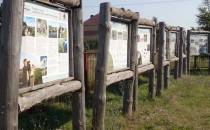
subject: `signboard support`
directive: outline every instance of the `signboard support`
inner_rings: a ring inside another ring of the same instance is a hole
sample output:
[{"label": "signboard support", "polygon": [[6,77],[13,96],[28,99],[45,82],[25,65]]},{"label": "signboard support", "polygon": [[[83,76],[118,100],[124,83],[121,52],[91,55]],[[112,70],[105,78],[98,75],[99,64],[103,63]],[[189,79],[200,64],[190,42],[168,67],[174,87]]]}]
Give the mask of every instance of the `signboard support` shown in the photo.
[{"label": "signboard support", "polygon": [[190,33],[191,33],[189,29],[187,32],[187,71],[189,75],[190,73]]},{"label": "signboard support", "polygon": [[187,47],[186,43],[187,45],[186,40],[186,32],[184,29],[183,34],[183,56],[184,54],[183,61],[183,74],[185,74],[186,76],[187,72]]},{"label": "signboard support", "polygon": [[181,27],[180,30],[180,39],[179,52],[179,68],[178,77],[181,77],[183,73],[183,49],[184,39],[183,34],[184,36],[183,32],[184,33],[183,27]]},{"label": "signboard support", "polygon": [[18,128],[18,105],[19,73],[19,65],[20,53],[19,55],[20,50],[22,34],[22,27],[23,5],[23,0],[5,0],[3,1],[2,20],[1,35],[0,50],[0,81],[1,85],[0,86],[0,121],[1,119],[0,125],[0,129],[3,130],[17,130]]},{"label": "signboard support", "polygon": [[208,55],[209,53],[208,58],[209,56],[208,61],[209,59],[208,64],[208,73],[210,76],[210,32],[208,35]]},{"label": "signboard support", "polygon": [[83,20],[82,5],[82,1],[80,1],[80,7],[72,9],[72,18],[73,36],[73,45],[74,63],[74,77],[75,79],[80,81],[82,86],[80,90],[77,92],[73,93],[72,108],[73,114],[72,112],[73,120],[73,129],[76,130],[84,130],[86,129],[85,114],[85,92],[84,73],[84,54],[83,33]]},{"label": "signboard support", "polygon": [[164,57],[164,38],[165,24],[164,22],[160,22],[159,25],[159,32],[157,44],[158,54],[157,72],[157,86],[156,95],[159,96],[160,96],[163,89],[163,79],[164,69],[163,65]]},{"label": "signboard support", "polygon": [[[175,55],[177,57],[179,57],[179,48],[180,40],[179,29],[177,32],[176,38],[176,42]],[[174,79],[178,79],[179,63],[179,60],[177,60],[175,61],[174,72]]]},{"label": "signboard support", "polygon": [[[165,66],[164,67],[164,87],[166,90],[169,86],[170,72],[170,64],[169,64]],[[166,59],[168,60],[169,59],[170,61],[170,54],[169,39],[169,32],[167,32],[166,35],[166,49],[167,47],[166,52]]]}]

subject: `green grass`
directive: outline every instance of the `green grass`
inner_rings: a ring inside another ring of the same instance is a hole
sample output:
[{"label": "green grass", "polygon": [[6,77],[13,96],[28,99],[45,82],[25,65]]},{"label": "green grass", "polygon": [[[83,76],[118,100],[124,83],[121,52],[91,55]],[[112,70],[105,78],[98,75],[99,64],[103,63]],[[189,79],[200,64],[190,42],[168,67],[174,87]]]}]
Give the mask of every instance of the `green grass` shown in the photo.
[{"label": "green grass", "polygon": [[[131,118],[127,118],[122,115],[123,89],[121,87],[114,85],[108,88],[107,93],[107,104],[106,111],[105,126],[107,130],[210,130],[210,76],[207,76],[206,73],[202,73],[198,72],[200,73],[195,73],[191,76],[184,76],[183,78],[176,81],[172,79],[169,89],[164,91],[161,97],[158,97],[153,101],[147,99],[147,81],[145,77],[141,77],[141,81],[139,86],[138,109]],[[19,129],[22,130],[34,129],[39,130],[49,130],[58,129],[71,130],[72,126],[71,112],[71,96],[63,96],[50,101],[45,103],[27,112],[20,114],[19,119]],[[86,111],[87,121],[87,129],[90,130],[91,128],[92,114],[91,103],[92,101],[90,96],[87,100],[87,107]],[[204,76],[200,76],[201,73]]]}]

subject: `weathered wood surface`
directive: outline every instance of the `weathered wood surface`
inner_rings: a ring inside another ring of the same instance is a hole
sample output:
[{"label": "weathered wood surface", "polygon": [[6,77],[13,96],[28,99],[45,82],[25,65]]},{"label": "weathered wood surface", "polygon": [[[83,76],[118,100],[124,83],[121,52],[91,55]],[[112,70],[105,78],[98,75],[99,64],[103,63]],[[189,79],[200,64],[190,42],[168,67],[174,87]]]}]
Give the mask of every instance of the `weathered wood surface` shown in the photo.
[{"label": "weathered wood surface", "polygon": [[139,22],[138,20],[139,25],[150,26],[155,26],[155,22],[152,20],[151,20],[144,18],[139,18]]},{"label": "weathered wood surface", "polygon": [[163,66],[166,66],[170,64],[170,61],[166,60],[168,61],[164,61],[163,64]]},{"label": "weathered wood surface", "polygon": [[141,74],[150,70],[153,70],[154,69],[154,65],[152,64],[150,64],[145,66],[139,67],[137,69],[138,74]]},{"label": "weathered wood surface", "polygon": [[121,81],[128,79],[134,76],[134,72],[130,70],[126,70],[128,71],[125,71],[114,73],[107,75],[106,84],[107,86],[118,82]]},{"label": "weathered wood surface", "polygon": [[110,8],[111,14],[111,15],[117,17],[125,19],[136,20],[140,19],[139,18],[139,14],[135,12],[130,11],[132,10],[127,10],[123,8],[118,8],[112,7]]},{"label": "weathered wood surface", "polygon": [[170,65],[166,65],[165,67],[164,65],[164,87],[166,90],[169,86],[170,76]]},{"label": "weathered wood surface", "polygon": [[107,81],[106,83],[107,77],[107,70],[108,58],[109,42],[111,34],[111,27],[110,22],[111,20],[110,3],[102,3],[100,6],[99,28],[99,40],[97,56],[96,71],[96,76],[95,74],[96,80],[96,85],[94,90],[93,103],[93,130],[104,130],[105,128],[104,120],[105,116],[106,102],[106,91]]},{"label": "weathered wood surface", "polygon": [[190,72],[190,35],[191,31],[189,29],[187,32],[187,67],[188,75]]},{"label": "weathered wood surface", "polygon": [[[208,34],[208,52],[210,55],[210,34]],[[209,55],[209,59],[208,70],[209,75],[210,73],[210,57]]]},{"label": "weathered wood surface", "polygon": [[58,5],[56,4],[61,4],[65,6],[72,7],[79,6],[80,4],[80,0],[36,0],[36,1],[51,5],[56,6]]},{"label": "weathered wood surface", "polygon": [[57,84],[50,87],[45,88],[34,91],[19,95],[18,101],[19,107],[19,112],[22,112],[29,109],[34,106],[38,104],[51,98],[53,98],[70,92],[74,92],[80,89],[81,89],[81,82],[77,81],[72,81],[65,83],[61,84]]},{"label": "weathered wood surface", "polygon": [[38,85],[31,87],[27,87],[19,89],[19,94],[22,94],[33,91],[44,88],[48,87],[61,83],[63,83],[73,80],[73,77],[69,77],[71,78],[68,78],[60,80],[53,81],[43,84]]},{"label": "weathered wood surface", "polygon": [[68,35],[69,39],[69,77],[74,77],[74,55],[73,40],[73,30],[72,23],[73,25],[72,21],[73,23],[72,18],[72,11],[69,11],[68,14],[68,22],[69,36]]},{"label": "weathered wood surface", "polygon": [[170,59],[170,62],[174,62],[179,60],[179,58],[178,57],[174,57]]},{"label": "weathered wood surface", "polygon": [[73,130],[85,130],[86,128],[85,106],[85,92],[84,73],[84,44],[83,38],[84,40],[84,34],[83,36],[84,31],[83,26],[84,28],[83,22],[83,18],[82,3],[79,3],[82,5],[78,8],[73,8],[72,11],[72,18],[73,36],[73,46],[74,64],[74,76],[75,80],[79,80],[81,83],[82,88],[78,91],[73,93],[72,100],[72,106]]},{"label": "weathered wood surface", "polygon": [[178,76],[181,77],[183,73],[183,55],[184,57],[183,52],[183,46],[184,42],[183,44],[184,40],[183,37],[184,39],[183,35],[184,37],[183,32],[184,30],[181,26],[179,34],[180,36],[179,52],[179,69],[178,73],[179,71]]},{"label": "weathered wood surface", "polygon": [[18,99],[19,79],[19,74],[20,54],[21,42],[22,34],[22,30],[23,8],[23,0],[3,0],[2,9],[1,15],[2,13],[1,20],[2,20],[0,45],[0,130],[18,130]]},{"label": "weathered wood surface", "polygon": [[157,44],[158,56],[157,71],[157,86],[156,95],[159,96],[160,96],[163,89],[163,77],[164,75],[163,76],[164,71],[163,66],[164,66],[163,61],[164,63],[164,45],[165,41],[164,37],[165,33],[164,35],[165,28],[165,24],[164,22],[160,22],[159,25],[158,35]]},{"label": "weathered wood surface", "polygon": [[[138,74],[137,76],[135,69],[136,71],[137,63],[137,45],[138,25],[138,19],[136,20],[132,20],[131,23],[131,35],[130,52],[129,50],[130,54],[130,70],[134,72],[134,74],[131,79],[132,80],[127,81],[127,85],[124,88],[123,108],[123,113],[127,116],[132,116],[133,109],[134,107],[132,106],[137,104],[138,103],[133,103],[134,94],[137,95],[136,91],[138,87],[138,84],[136,83],[138,79]],[[137,13],[139,17],[139,15],[137,12],[136,15]],[[135,92],[134,90],[135,88]],[[136,99],[135,101],[137,101]],[[136,109],[136,106],[135,107]]]}]

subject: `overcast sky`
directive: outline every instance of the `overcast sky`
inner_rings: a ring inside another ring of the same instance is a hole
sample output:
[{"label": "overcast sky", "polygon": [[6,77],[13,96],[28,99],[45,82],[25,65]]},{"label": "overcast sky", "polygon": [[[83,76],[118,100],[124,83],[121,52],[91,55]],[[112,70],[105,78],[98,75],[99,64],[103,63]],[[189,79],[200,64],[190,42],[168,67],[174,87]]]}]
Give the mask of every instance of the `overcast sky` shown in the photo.
[{"label": "overcast sky", "polygon": [[83,0],[84,10],[84,18],[85,20],[89,18],[91,14],[95,14],[99,12],[99,7],[100,3],[105,2],[110,2],[113,6],[126,8],[136,12],[140,12],[140,16],[151,19],[154,15],[157,17],[159,21],[165,21],[167,24],[172,25],[178,25],[189,28],[190,27],[196,27],[197,25],[196,20],[196,16],[198,13],[198,8],[200,4],[201,6],[202,0]]},{"label": "overcast sky", "polygon": [[[196,14],[198,14],[198,8],[201,4],[203,0],[83,0],[84,10],[84,20],[89,19],[90,15],[95,14],[99,12],[99,7],[100,3],[105,2],[110,2],[112,6],[121,7],[123,7],[129,9],[136,12],[140,12],[141,17],[149,18],[150,19],[154,16],[158,18],[159,21],[165,21],[167,24],[172,25],[178,26],[178,25],[189,28],[190,27],[195,27],[197,26],[196,19]],[[0,0],[1,3],[2,0]]]}]

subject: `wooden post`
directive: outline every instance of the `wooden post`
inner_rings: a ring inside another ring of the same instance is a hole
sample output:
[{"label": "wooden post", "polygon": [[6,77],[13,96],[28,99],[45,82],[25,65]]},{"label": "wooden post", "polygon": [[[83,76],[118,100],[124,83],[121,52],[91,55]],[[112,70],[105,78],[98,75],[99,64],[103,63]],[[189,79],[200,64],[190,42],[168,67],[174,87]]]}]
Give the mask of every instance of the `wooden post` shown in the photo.
[{"label": "wooden post", "polygon": [[[149,91],[148,96],[150,99],[154,99],[155,97],[155,69],[153,69],[149,71]],[[151,60],[152,64],[155,64],[156,47],[156,26],[154,26],[152,32],[152,40],[151,55]]]},{"label": "wooden post", "polygon": [[183,52],[185,56],[183,59],[183,74],[187,75],[185,74],[187,74],[187,49],[186,45],[187,47],[186,42],[187,44],[186,39],[186,31],[184,31],[183,34]]},{"label": "wooden post", "polygon": [[[132,116],[132,112],[133,108],[135,111],[136,109],[137,100],[136,100],[138,93],[137,95],[138,84],[137,63],[137,42],[138,24],[138,18],[137,20],[133,20],[131,23],[131,50],[129,51],[130,53],[130,68],[133,72],[134,70],[134,75],[130,82],[129,80],[128,83],[128,85],[124,87],[124,91],[123,106],[123,113],[128,116]],[[135,99],[135,101],[132,100]],[[134,108],[133,106],[134,104]]]},{"label": "wooden post", "polygon": [[20,57],[20,53],[22,34],[23,4],[23,0],[4,0],[3,2],[2,19],[1,35],[0,48],[0,130],[17,130],[18,128],[18,99],[19,79],[19,71]]},{"label": "wooden post", "polygon": [[158,39],[157,43],[158,53],[158,58],[157,73],[157,86],[156,95],[159,96],[161,95],[161,92],[163,88],[163,70],[164,72],[163,68],[164,54],[164,45],[165,41],[164,37],[165,33],[164,34],[165,28],[165,24],[164,22],[160,22],[159,25]]},{"label": "wooden post", "polygon": [[[210,54],[210,32],[208,35],[208,53]],[[210,75],[210,56],[209,57],[209,61],[208,64],[209,62],[208,67],[208,72]]]},{"label": "wooden post", "polygon": [[83,34],[83,19],[82,6],[82,2],[81,2],[79,7],[73,9],[72,11],[72,15],[73,21],[72,20],[73,28],[73,44],[74,52],[73,50],[74,58],[74,77],[75,79],[80,81],[82,86],[81,90],[80,90],[77,92],[73,93],[72,104],[73,130],[84,130],[86,129],[85,114],[85,93],[84,74],[84,57],[83,53],[84,53]]},{"label": "wooden post", "polygon": [[[170,72],[170,64],[165,66],[164,67],[164,87],[166,90],[169,86]],[[170,59],[170,54],[169,39],[169,31],[167,31],[166,36],[166,46],[165,44],[166,48],[166,58],[167,60]]]},{"label": "wooden post", "polygon": [[100,5],[100,9],[99,28],[99,42],[97,55],[96,74],[96,85],[94,90],[93,105],[93,130],[104,130],[105,125],[104,124],[105,113],[106,103],[106,86],[107,72],[107,68],[108,54],[109,46],[111,31],[110,22],[111,20],[110,3],[103,3]]},{"label": "wooden post", "polygon": [[188,30],[187,33],[187,73],[190,74],[190,30]]},{"label": "wooden post", "polygon": [[[179,57],[179,50],[180,38],[179,31],[177,31],[176,38],[176,42],[175,55],[177,57]],[[179,64],[179,60],[177,60],[176,62],[175,60],[174,74],[174,79],[177,79],[178,78]]]},{"label": "wooden post", "polygon": [[183,72],[183,41],[184,43],[183,36],[183,29],[181,26],[180,31],[180,39],[179,52],[179,72],[178,76],[181,77]]}]

